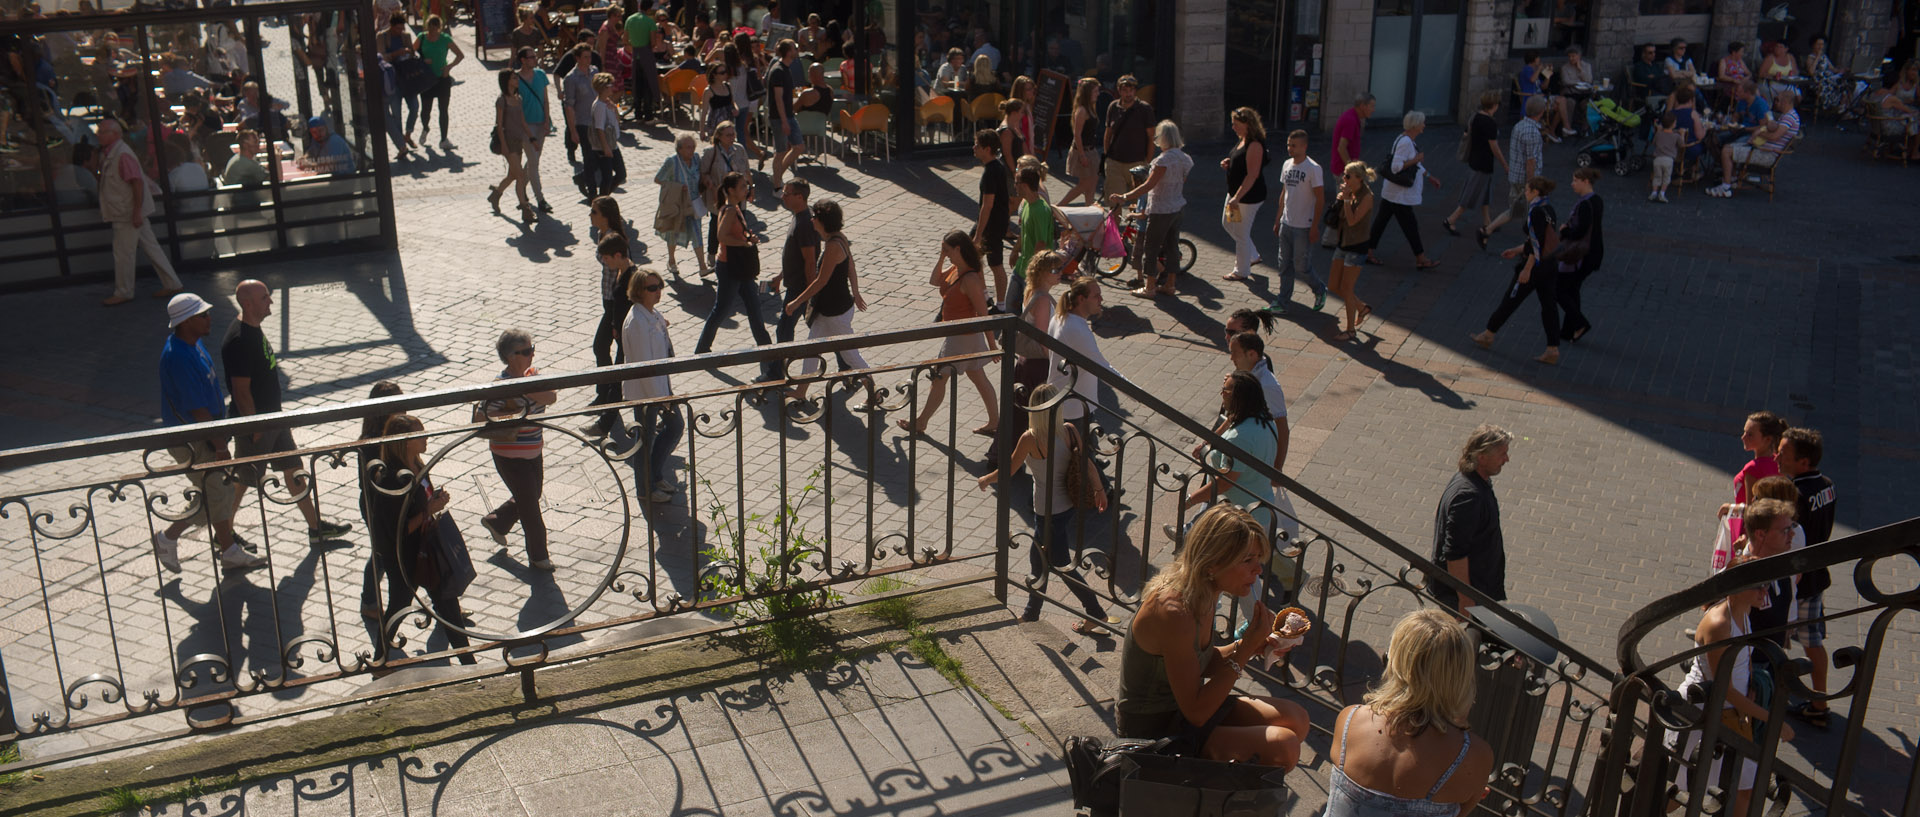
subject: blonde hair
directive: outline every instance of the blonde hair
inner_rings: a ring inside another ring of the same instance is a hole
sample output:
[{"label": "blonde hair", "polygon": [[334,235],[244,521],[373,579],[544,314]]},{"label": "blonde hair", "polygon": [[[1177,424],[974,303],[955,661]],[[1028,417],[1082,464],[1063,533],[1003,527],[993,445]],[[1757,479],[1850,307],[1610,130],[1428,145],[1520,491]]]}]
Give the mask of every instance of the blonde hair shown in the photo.
[{"label": "blonde hair", "polygon": [[1221,501],[1210,507],[1197,518],[1186,538],[1185,546],[1170,564],[1147,583],[1142,598],[1145,603],[1157,595],[1170,595],[1180,600],[1190,612],[1211,611],[1218,594],[1212,583],[1215,574],[1243,557],[1250,547],[1266,548],[1265,532],[1249,511]]},{"label": "blonde hair", "polygon": [[1041,288],[1040,284],[1042,275],[1051,273],[1057,275],[1065,262],[1065,257],[1055,250],[1040,250],[1033,255],[1028,264],[1026,275],[1025,300],[1031,301]]},{"label": "blonde hair", "polygon": [[1797,503],[1800,497],[1800,493],[1790,477],[1779,475],[1773,475],[1762,479],[1754,483],[1752,495],[1755,500],[1762,499],[1770,499],[1779,500],[1790,504]]},{"label": "blonde hair", "polygon": [[664,286],[664,277],[656,270],[649,268],[639,268],[630,277],[627,288],[626,294],[629,299],[636,304],[640,302],[645,286],[651,282],[657,282]]},{"label": "blonde hair", "polygon": [[1442,610],[1430,608],[1409,613],[1397,622],[1392,633],[1385,668],[1375,687],[1364,696],[1364,703],[1395,732],[1416,736],[1431,726],[1442,730],[1465,729],[1475,696],[1475,665],[1473,644],[1464,627]]},{"label": "blonde hair", "polygon": [[1029,430],[1036,438],[1036,443],[1040,443],[1043,454],[1048,450],[1042,441],[1051,437],[1059,426],[1060,413],[1058,404],[1044,410],[1039,407],[1061,394],[1061,389],[1054,384],[1044,383],[1034,389],[1028,404],[1028,422]]},{"label": "blonde hair", "polygon": [[1348,163],[1343,170],[1343,176],[1359,175],[1364,182],[1371,183],[1378,179],[1378,173],[1363,161],[1357,160]]},{"label": "blonde hair", "polygon": [[1043,183],[1049,176],[1048,166],[1035,154],[1029,153],[1020,157],[1016,162],[1016,171],[1023,170],[1031,168],[1038,172]]},{"label": "blonde hair", "polygon": [[991,58],[986,54],[982,53],[974,58],[972,68],[973,82],[992,84],[995,80]]}]

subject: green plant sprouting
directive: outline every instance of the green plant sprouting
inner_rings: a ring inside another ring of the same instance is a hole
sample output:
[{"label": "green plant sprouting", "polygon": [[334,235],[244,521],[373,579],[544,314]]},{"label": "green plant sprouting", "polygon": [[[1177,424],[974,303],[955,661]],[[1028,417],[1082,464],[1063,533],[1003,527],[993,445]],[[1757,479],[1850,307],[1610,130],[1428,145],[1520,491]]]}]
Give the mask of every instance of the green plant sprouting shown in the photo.
[{"label": "green plant sprouting", "polygon": [[746,630],[785,667],[804,670],[822,667],[837,654],[833,629],[814,615],[842,602],[842,596],[827,585],[801,577],[807,556],[820,554],[822,545],[801,519],[797,509],[818,491],[816,483],[822,471],[817,467],[806,477],[806,484],[773,515],[754,513],[737,522],[703,476],[700,481],[709,489],[708,515],[722,545],[706,545],[701,552],[710,568],[702,572],[701,591],[706,598],[740,598],[720,609],[735,622],[755,622]]}]

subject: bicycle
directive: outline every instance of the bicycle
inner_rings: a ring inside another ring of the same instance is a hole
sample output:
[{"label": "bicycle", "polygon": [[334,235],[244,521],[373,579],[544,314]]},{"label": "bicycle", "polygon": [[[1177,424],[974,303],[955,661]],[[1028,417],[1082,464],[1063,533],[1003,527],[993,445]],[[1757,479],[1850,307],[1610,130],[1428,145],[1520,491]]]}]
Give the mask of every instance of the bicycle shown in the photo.
[{"label": "bicycle", "polygon": [[[1125,253],[1119,257],[1105,258],[1089,252],[1083,259],[1083,266],[1102,277],[1111,278],[1117,277],[1130,266],[1145,271],[1140,246],[1142,226],[1145,214],[1136,210],[1122,214],[1119,209],[1102,205],[1110,219],[1120,220],[1119,230]],[[1160,257],[1160,270],[1172,269],[1181,274],[1188,273],[1197,256],[1196,247],[1191,240],[1182,237],[1169,244]]]}]

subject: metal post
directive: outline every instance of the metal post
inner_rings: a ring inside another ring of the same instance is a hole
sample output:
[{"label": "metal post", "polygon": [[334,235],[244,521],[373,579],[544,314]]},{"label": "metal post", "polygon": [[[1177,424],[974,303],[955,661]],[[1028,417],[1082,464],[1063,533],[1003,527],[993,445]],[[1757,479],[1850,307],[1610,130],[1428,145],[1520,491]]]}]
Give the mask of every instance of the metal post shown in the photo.
[{"label": "metal post", "polygon": [[1014,377],[1015,361],[1014,351],[1018,317],[1008,315],[1000,318],[1000,383],[1001,421],[996,432],[996,466],[1002,488],[995,495],[995,596],[1002,605],[1008,601],[1010,552],[1011,544],[1009,489],[1011,482],[1011,452],[1017,442],[1016,428],[1024,429],[1025,423],[1012,422],[1017,417],[1024,419],[1024,410],[1019,407],[1014,397],[1016,381]]},{"label": "metal post", "polygon": [[521,690],[524,701],[528,703],[538,703],[539,697],[535,684],[534,667],[529,666],[520,672]]},{"label": "metal post", "polygon": [[[360,92],[362,103],[370,124],[362,134],[371,138],[373,149],[370,156],[375,169],[374,178],[379,201],[388,203],[379,211],[382,246],[386,249],[397,249],[397,227],[392,205],[392,184],[388,159],[388,129],[384,80],[377,55],[376,34],[373,30],[371,14],[356,10],[355,15],[360,44],[359,53],[361,73]],[[443,30],[443,36],[451,36],[450,32]]]},{"label": "metal post", "polygon": [[3,653],[0,653],[0,736],[16,734],[18,730],[13,712],[10,689],[6,676]]}]

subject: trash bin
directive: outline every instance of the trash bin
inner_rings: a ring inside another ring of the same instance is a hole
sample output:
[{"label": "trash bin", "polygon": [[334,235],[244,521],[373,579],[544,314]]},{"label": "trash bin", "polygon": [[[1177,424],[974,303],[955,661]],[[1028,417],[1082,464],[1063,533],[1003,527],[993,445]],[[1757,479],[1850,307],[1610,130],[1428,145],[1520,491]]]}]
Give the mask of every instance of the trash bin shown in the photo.
[{"label": "trash bin", "polygon": [[[1480,628],[1473,631],[1500,647],[1516,649],[1521,655],[1490,668],[1477,665],[1475,702],[1470,715],[1471,732],[1485,741],[1493,751],[1496,776],[1509,762],[1531,773],[1531,761],[1546,703],[1545,694],[1529,694],[1528,667],[1536,665],[1551,668],[1558,657],[1557,648],[1528,634],[1485,607],[1470,607],[1470,617]],[[1558,630],[1545,612],[1527,605],[1507,604],[1506,609],[1556,639]],[[1504,809],[1506,799],[1497,793],[1486,802],[1497,811]]]}]

